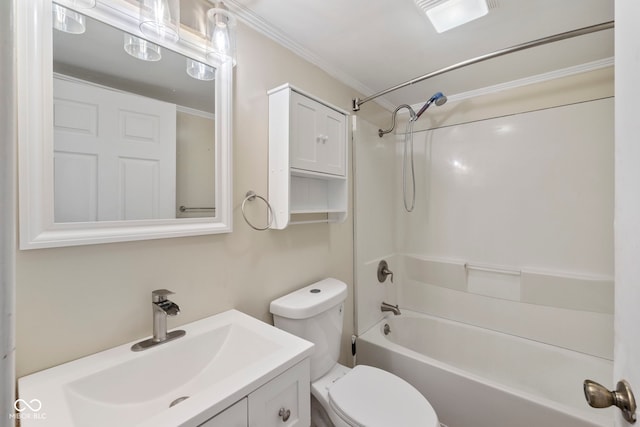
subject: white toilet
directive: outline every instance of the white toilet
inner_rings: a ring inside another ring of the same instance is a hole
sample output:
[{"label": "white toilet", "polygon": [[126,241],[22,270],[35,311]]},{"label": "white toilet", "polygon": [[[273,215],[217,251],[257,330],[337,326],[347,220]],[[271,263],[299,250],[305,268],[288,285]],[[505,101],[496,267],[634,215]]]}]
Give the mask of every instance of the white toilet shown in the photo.
[{"label": "white toilet", "polygon": [[359,365],[352,369],[337,363],[342,335],[344,301],[347,295],[347,286],[339,280],[328,278],[298,290],[271,302],[270,310],[274,317],[275,326],[314,343],[315,347],[311,360],[311,392],[312,396],[311,421],[312,427],[334,426],[339,427],[439,427],[437,415],[425,397],[406,381],[388,372],[369,366]]}]

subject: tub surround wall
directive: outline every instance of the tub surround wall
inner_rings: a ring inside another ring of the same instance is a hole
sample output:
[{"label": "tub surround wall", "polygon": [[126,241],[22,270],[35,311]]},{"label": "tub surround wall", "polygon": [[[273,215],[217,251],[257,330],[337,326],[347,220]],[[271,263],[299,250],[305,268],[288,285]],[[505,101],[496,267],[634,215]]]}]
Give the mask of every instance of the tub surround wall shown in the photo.
[{"label": "tub surround wall", "polygon": [[[298,225],[283,231],[254,232],[242,219],[240,205],[248,189],[267,196],[268,114],[267,90],[287,82],[320,96],[348,111],[354,91],[286,49],[243,25],[239,25],[234,87],[233,169],[234,205],[234,230],[231,234],[25,251],[17,251],[18,314],[17,325],[18,347],[16,373],[20,376],[150,335],[151,331],[150,293],[153,289],[166,288],[176,292],[172,299],[182,307],[180,315],[169,320],[169,329],[234,307],[269,323],[269,301],[329,275],[349,284],[349,297],[346,304],[342,362],[349,363],[353,316],[352,212],[345,223]],[[380,108],[373,104],[367,111],[373,116],[380,114]]]},{"label": "tub surround wall", "polygon": [[381,285],[377,279],[378,262],[384,258],[390,265],[394,275],[394,281],[398,284],[395,255],[395,237],[396,231],[393,220],[396,209],[394,194],[396,190],[395,149],[393,135],[387,134],[382,138],[378,138],[378,126],[357,116],[353,141],[354,196],[357,201],[354,205],[355,213],[356,242],[354,246],[356,283],[360,283],[355,290],[357,304],[356,331],[360,334],[377,322],[381,318],[380,303],[384,301],[393,304],[397,301],[396,290],[388,279]]},{"label": "tub surround wall", "polygon": [[[362,334],[380,318],[379,301],[394,294],[401,306],[611,359],[613,335],[613,99],[612,68],[587,73],[431,108],[416,127],[442,126],[434,131],[415,133],[417,195],[415,212],[406,214],[402,207],[402,135],[379,139],[372,129],[354,135],[356,155],[356,231],[357,333]],[[375,277],[375,267],[381,258],[390,258],[396,285],[379,285]],[[361,157],[375,160],[377,168],[360,168]],[[553,122],[554,118],[566,115],[574,123]],[[395,235],[396,239],[378,239],[378,233]],[[386,155],[395,157],[394,172]],[[592,328],[589,334],[584,333],[584,324]],[[393,173],[395,183],[387,181]]]}]

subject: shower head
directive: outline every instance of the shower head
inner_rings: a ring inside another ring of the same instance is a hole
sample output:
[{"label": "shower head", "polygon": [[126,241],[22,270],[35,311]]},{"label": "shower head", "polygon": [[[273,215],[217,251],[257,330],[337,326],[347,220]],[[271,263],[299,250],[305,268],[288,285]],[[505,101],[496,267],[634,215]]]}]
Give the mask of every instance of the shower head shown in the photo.
[{"label": "shower head", "polygon": [[446,103],[448,99],[447,98],[443,93],[439,92],[438,92],[432,96],[432,98],[437,106],[441,106]]},{"label": "shower head", "polygon": [[436,92],[418,112],[413,120],[417,120],[432,103],[436,103],[436,106],[441,106],[447,102],[447,97],[441,92]]}]

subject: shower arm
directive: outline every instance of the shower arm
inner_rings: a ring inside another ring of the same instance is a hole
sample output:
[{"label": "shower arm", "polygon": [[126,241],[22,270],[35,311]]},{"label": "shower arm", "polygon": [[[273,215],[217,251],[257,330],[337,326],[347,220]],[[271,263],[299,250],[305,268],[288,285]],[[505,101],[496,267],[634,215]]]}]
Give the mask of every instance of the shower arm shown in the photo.
[{"label": "shower arm", "polygon": [[405,87],[445,73],[451,71],[501,56],[554,42],[592,33],[600,31],[614,28],[616,21],[610,21],[603,23],[594,25],[550,36],[517,45],[473,58],[435,71],[415,78],[382,91],[362,99],[356,98],[352,99],[352,111],[360,111],[360,106],[367,102],[391,92]]},{"label": "shower arm", "polygon": [[407,108],[409,111],[411,118],[410,120],[416,120],[417,116],[415,112],[412,108],[412,107],[406,104],[402,104],[396,108],[392,115],[392,124],[390,128],[386,130],[380,129],[378,131],[379,138],[386,134],[391,132],[395,129],[396,123],[396,117],[399,110],[403,108]]}]

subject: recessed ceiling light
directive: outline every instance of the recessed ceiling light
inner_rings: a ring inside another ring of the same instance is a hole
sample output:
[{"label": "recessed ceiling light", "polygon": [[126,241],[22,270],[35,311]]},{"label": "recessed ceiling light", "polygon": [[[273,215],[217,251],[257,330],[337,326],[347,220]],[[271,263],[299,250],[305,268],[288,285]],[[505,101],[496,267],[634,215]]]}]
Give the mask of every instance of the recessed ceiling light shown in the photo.
[{"label": "recessed ceiling light", "polygon": [[425,12],[432,23],[437,32],[440,33],[461,25],[481,17],[488,13],[488,7],[485,0],[416,0],[416,4]]}]

